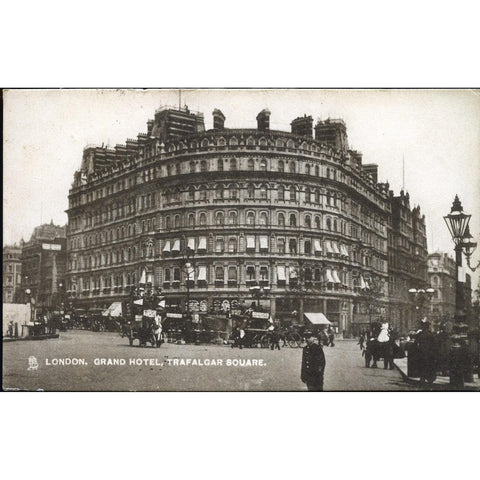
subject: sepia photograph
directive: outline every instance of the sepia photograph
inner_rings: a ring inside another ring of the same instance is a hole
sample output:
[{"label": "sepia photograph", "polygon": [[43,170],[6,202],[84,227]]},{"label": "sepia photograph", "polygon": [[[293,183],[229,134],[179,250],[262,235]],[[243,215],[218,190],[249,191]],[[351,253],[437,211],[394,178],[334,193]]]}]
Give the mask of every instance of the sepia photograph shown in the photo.
[{"label": "sepia photograph", "polygon": [[3,391],[108,392],[479,392],[480,298],[478,242],[480,238],[480,89],[87,89],[3,89],[3,252],[2,387]]}]

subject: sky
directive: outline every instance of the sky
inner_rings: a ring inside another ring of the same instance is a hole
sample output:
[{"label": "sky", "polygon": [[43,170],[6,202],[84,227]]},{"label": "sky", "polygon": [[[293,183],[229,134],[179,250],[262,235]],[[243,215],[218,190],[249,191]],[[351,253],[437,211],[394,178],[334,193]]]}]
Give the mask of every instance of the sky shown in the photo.
[{"label": "sky", "polygon": [[[480,90],[259,90],[181,90],[181,102],[191,109],[204,112],[206,129],[212,128],[212,110],[217,107],[226,115],[225,128],[256,128],[256,114],[264,108],[271,110],[270,129],[290,131],[290,122],[298,116],[311,115],[314,119],[341,118],[346,122],[349,147],[363,152],[363,163],[376,163],[379,167],[379,182],[388,181],[396,195],[402,190],[404,161],[405,190],[409,192],[411,207],[419,204],[426,217],[429,252],[438,250],[453,253],[453,244],[443,219],[449,213],[455,194],[459,195],[466,213],[472,214],[470,229],[475,241],[480,242]],[[7,90],[4,96],[4,162],[3,245],[29,239],[35,226],[52,220],[56,224],[66,224],[67,218],[68,192],[75,172],[80,166],[83,148],[88,144],[124,144],[127,138],[135,138],[139,132],[146,132],[146,122],[153,117],[156,108],[166,105],[179,106],[179,90]],[[478,263],[480,255],[477,251],[472,263]],[[473,283],[477,287],[478,274]]]}]

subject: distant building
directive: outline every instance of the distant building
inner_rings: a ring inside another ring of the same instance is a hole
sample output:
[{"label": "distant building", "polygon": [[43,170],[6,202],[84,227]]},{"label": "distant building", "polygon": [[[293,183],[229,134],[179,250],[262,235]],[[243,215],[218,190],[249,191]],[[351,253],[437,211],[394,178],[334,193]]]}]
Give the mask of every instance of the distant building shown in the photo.
[{"label": "distant building", "polygon": [[23,302],[29,301],[29,296],[25,293],[29,288],[31,298],[34,299],[37,308],[45,307],[51,309],[59,307],[63,300],[65,276],[66,254],[66,226],[57,226],[52,222],[35,228],[30,240],[23,245],[21,258],[22,262],[22,289]]},{"label": "distant building", "polygon": [[456,284],[455,279],[455,261],[452,257],[445,253],[439,252],[428,254],[428,270],[429,286],[434,289],[434,293],[430,303],[430,320],[436,330],[444,322],[449,321],[453,322],[455,313]]},{"label": "distant building", "polygon": [[3,295],[3,303],[15,303],[19,294],[21,285],[21,271],[22,273],[21,264],[21,255],[22,249],[21,245],[13,244],[15,245],[5,246],[3,248],[3,279],[2,283]]}]

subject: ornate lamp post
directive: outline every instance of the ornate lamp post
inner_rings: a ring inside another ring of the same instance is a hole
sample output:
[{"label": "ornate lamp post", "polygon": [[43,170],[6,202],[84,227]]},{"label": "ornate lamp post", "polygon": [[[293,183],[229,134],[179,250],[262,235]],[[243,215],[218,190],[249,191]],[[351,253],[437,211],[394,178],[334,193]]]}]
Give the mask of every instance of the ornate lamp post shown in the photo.
[{"label": "ornate lamp post", "polygon": [[[194,281],[195,263],[195,251],[186,243],[184,250],[182,252],[182,269],[185,277],[186,297],[186,340],[187,342],[191,340],[191,334],[192,322],[190,308],[190,291],[191,285]],[[184,239],[185,243],[187,241]]]},{"label": "ornate lamp post", "polygon": [[459,280],[459,272],[462,266],[462,252],[466,255],[468,267],[473,271],[477,269],[480,263],[475,267],[470,266],[470,259],[477,246],[476,242],[471,241],[472,237],[469,228],[470,214],[465,214],[460,200],[456,194],[452,205],[450,214],[443,216],[455,245],[456,277],[456,295],[455,322],[460,323],[464,313],[464,292]]}]

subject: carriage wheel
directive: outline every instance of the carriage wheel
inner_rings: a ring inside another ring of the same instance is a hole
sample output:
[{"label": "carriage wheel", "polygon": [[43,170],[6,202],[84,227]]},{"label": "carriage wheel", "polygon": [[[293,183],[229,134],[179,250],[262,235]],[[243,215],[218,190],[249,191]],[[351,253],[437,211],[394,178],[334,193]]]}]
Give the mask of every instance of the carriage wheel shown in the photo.
[{"label": "carriage wheel", "polygon": [[298,334],[299,338],[299,340],[297,340],[298,347],[301,348],[305,347],[306,345],[306,341],[304,337]]}]

